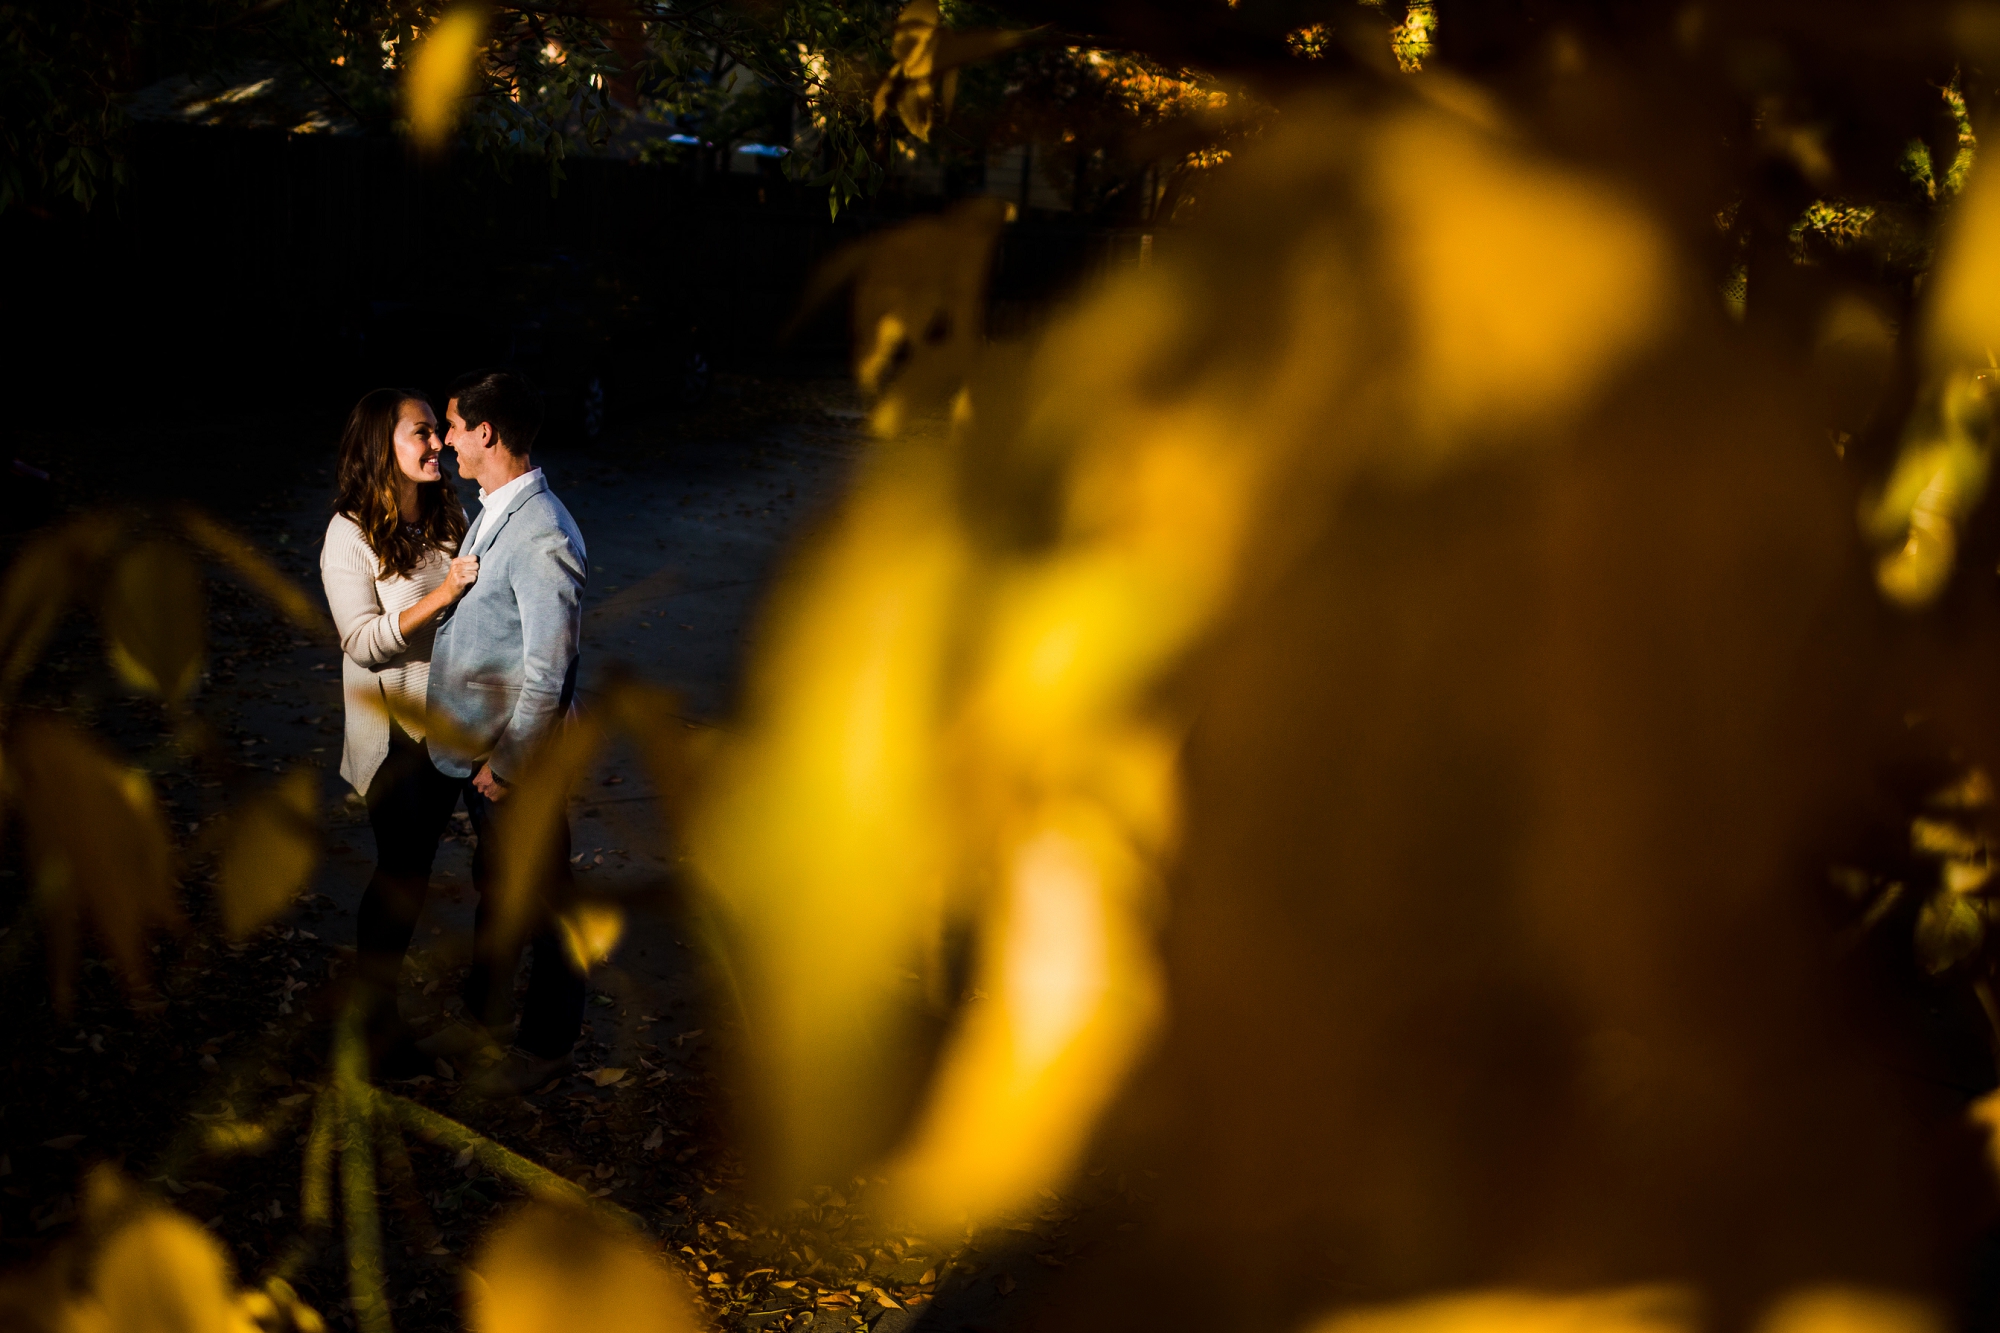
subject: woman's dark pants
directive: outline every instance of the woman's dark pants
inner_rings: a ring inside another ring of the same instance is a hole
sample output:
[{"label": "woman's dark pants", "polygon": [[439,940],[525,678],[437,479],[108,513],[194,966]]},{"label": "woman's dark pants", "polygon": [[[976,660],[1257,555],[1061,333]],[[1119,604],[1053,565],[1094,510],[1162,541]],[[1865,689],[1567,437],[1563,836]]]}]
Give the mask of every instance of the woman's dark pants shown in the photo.
[{"label": "woman's dark pants", "polygon": [[[462,796],[477,836],[472,871],[479,902],[475,917],[474,959],[462,992],[467,1018],[501,1027],[511,1010],[514,958],[495,961],[489,893],[496,871],[492,855],[495,806],[467,781],[438,772],[423,745],[393,734],[391,750],[371,784],[367,803],[377,846],[377,868],[364,893],[357,914],[357,969],[371,1008],[370,1030],[380,1040],[398,1029],[394,999],[402,963],[426,897],[432,865],[443,831]],[[544,1059],[569,1053],[580,1033],[586,994],[585,977],[574,969],[558,935],[549,903],[565,899],[572,884],[569,829],[565,818],[541,883],[536,915],[530,924],[531,968],[516,1045]]]}]

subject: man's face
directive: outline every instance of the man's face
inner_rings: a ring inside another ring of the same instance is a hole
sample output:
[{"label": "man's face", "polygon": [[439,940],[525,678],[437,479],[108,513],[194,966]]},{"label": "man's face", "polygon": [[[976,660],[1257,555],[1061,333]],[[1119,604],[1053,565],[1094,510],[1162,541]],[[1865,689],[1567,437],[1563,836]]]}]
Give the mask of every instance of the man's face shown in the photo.
[{"label": "man's face", "polygon": [[461,414],[458,400],[452,397],[447,406],[447,430],[445,446],[454,449],[460,476],[483,486],[481,479],[495,447],[491,423],[483,422],[476,428],[468,427]]}]

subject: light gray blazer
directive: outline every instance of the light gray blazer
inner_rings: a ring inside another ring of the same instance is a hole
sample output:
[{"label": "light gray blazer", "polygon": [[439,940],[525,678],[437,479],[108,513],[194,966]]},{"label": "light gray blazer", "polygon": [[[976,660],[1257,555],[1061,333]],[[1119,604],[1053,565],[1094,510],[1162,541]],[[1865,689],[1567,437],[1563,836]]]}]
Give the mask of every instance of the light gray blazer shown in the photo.
[{"label": "light gray blazer", "polygon": [[531,754],[568,712],[575,690],[581,628],[581,602],[589,568],[584,542],[573,518],[540,477],[514,495],[500,514],[482,508],[461,544],[460,553],[480,557],[478,581],[439,623],[433,646],[428,686],[428,708],[455,721],[473,748],[463,753],[435,732],[428,741],[432,762],[444,774],[467,779],[487,762],[502,779],[518,781]]}]

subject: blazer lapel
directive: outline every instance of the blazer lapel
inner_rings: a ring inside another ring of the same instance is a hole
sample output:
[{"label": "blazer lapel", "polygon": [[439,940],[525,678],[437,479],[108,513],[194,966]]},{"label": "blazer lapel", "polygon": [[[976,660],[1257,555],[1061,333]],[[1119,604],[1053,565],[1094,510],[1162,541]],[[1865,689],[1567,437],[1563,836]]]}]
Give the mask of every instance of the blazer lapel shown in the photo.
[{"label": "blazer lapel", "polygon": [[507,520],[530,498],[546,489],[546,477],[538,477],[522,488],[508,503],[504,511],[488,520],[488,511],[483,507],[476,523],[471,549],[466,553],[477,556],[490,549]]}]

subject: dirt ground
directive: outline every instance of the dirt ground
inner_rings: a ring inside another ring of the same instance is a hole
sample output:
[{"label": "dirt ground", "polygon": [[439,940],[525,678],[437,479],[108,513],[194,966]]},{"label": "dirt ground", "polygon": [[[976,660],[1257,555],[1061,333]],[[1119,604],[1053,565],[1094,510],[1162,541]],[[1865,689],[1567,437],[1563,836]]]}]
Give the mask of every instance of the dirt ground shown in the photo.
[{"label": "dirt ground", "polygon": [[[74,1013],[51,1009],[36,918],[11,861],[0,877],[0,981],[12,1022],[3,1056],[12,1072],[0,1117],[0,1262],[31,1261],[68,1230],[83,1169],[110,1160],[202,1219],[228,1244],[246,1280],[282,1267],[335,1328],[353,1327],[337,1242],[302,1239],[298,1224],[305,1109],[327,1076],[327,1033],[350,969],[354,911],[372,864],[372,836],[339,776],[338,647],[289,629],[254,593],[223,576],[210,581],[211,649],[195,711],[216,743],[197,756],[181,723],[117,687],[86,617],[73,615],[28,687],[28,697],[90,728],[149,771],[184,847],[190,928],[159,938],[151,984],[132,994],[105,965],[86,957]],[[472,1101],[451,1065],[392,1090],[443,1112],[635,1215],[680,1266],[720,1327],[763,1329],[966,1329],[1033,1326],[1032,1312],[1064,1269],[1147,1211],[1144,1176],[1099,1168],[1034,1214],[973,1235],[887,1236],[868,1217],[873,1181],[829,1182],[804,1199],[759,1203],[746,1193],[725,1076],[735,1023],[704,958],[642,766],[609,754],[571,807],[578,873],[631,907],[628,931],[611,963],[595,973],[576,1073],[508,1106]],[[784,555],[838,499],[867,441],[845,382],[737,378],[701,413],[623,425],[589,448],[544,448],[535,459],[576,517],[590,551],[582,692],[585,706],[609,672],[630,671],[677,691],[687,727],[727,727],[758,605]],[[410,1330],[461,1328],[461,1264],[491,1220],[522,1196],[455,1148],[407,1134],[407,1161],[383,1158],[384,1246],[395,1326]],[[301,764],[318,770],[326,839],[311,893],[298,911],[240,945],[221,936],[208,903],[204,835],[230,800]],[[317,555],[332,492],[331,435],[209,506],[268,552],[317,599]],[[471,945],[470,836],[462,815],[442,851],[405,978],[402,1009],[420,1029],[445,1014]],[[223,1155],[206,1149],[217,1124],[270,1129],[264,1151]],[[68,505],[155,498],[143,471],[107,494],[71,484]],[[160,447],[198,448],[199,431]]]}]

